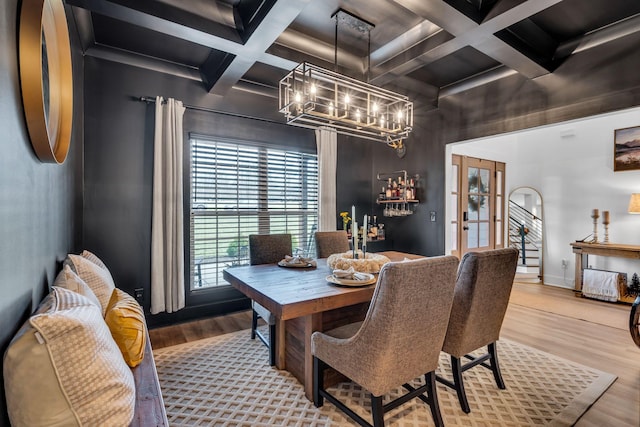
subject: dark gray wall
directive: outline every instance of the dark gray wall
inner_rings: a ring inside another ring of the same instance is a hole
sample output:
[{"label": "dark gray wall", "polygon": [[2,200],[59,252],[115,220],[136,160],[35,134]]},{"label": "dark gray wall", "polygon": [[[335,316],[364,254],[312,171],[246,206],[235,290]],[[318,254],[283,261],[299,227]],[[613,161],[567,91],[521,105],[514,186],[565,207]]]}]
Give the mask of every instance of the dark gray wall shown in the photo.
[{"label": "dark gray wall", "polygon": [[[44,296],[54,279],[59,267],[66,254],[79,246],[81,225],[80,214],[81,205],[82,109],[82,58],[77,54],[76,41],[72,38],[74,57],[73,63],[75,96],[73,132],[69,156],[63,165],[43,164],[38,161],[32,149],[24,120],[19,81],[17,45],[18,0],[0,1],[0,127],[2,134],[2,152],[0,159],[0,352],[4,354],[11,338]],[[0,426],[9,426],[4,395],[4,388],[0,388]]]},{"label": "dark gray wall", "polygon": [[[181,100],[187,105],[242,113],[246,115],[276,116],[277,100],[234,90],[223,102],[207,93],[201,83],[89,57],[85,61],[85,103],[84,236],[83,245],[103,259],[110,269],[118,286],[133,295],[135,288],[143,288],[144,294],[142,304],[148,313],[150,304],[151,207],[152,196],[154,103],[147,104],[136,100],[142,95],[154,97],[160,95]],[[301,147],[315,152],[315,137],[313,131],[288,126],[268,121],[187,109],[184,119],[185,131]],[[149,326],[155,326],[248,307],[248,301],[238,293],[220,295],[209,289],[210,295],[198,296],[188,301],[190,307],[176,313],[148,316]],[[217,298],[227,298],[223,304],[211,302]]]},{"label": "dark gray wall", "polygon": [[[444,164],[445,144],[432,137],[434,129],[429,129],[424,121],[420,121],[406,141],[407,153],[404,158],[399,158],[394,150],[384,144],[338,135],[337,211],[351,211],[351,204],[356,206],[357,223],[362,224],[364,214],[376,215],[378,223],[384,223],[386,232],[386,241],[369,244],[368,250],[396,250],[430,256],[441,255],[444,250],[444,227],[441,220],[444,212]],[[383,217],[383,205],[376,204],[376,199],[384,183],[376,179],[378,173],[388,173],[405,169],[409,175],[419,174],[417,198],[421,202],[414,207],[414,214],[410,216],[387,218]],[[431,223],[429,212],[436,211],[436,221]],[[416,116],[425,112],[416,110]]]}]

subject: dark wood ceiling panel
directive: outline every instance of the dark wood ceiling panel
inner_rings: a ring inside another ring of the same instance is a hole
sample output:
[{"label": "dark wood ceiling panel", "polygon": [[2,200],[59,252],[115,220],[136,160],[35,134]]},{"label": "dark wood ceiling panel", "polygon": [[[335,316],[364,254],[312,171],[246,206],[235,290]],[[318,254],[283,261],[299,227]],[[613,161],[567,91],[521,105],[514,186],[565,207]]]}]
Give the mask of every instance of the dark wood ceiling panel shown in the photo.
[{"label": "dark wood ceiling panel", "polygon": [[487,16],[497,0],[443,0],[447,3],[471,19],[477,23],[481,23]]},{"label": "dark wood ceiling panel", "polygon": [[234,9],[237,23],[242,39],[246,42],[251,36],[265,18],[276,2],[276,0],[240,0]]},{"label": "dark wood ceiling panel", "polygon": [[[640,32],[640,0],[135,0],[65,0],[72,7],[85,54],[202,81],[211,94],[223,98],[232,87],[270,97],[282,76],[300,62],[307,61],[377,85],[423,97],[421,105],[437,105],[439,100],[498,80],[547,78],[570,61],[572,67],[581,62],[589,50],[605,45],[614,47]],[[340,24],[338,28],[337,65],[335,60],[336,22],[332,15],[340,8],[372,24],[370,46],[367,34]]]},{"label": "dark wood ceiling panel", "polygon": [[419,81],[429,82],[431,84],[438,87],[444,87],[473,75],[484,72],[499,66],[501,64],[471,47],[466,47],[435,62],[429,64],[407,75]]},{"label": "dark wood ceiling panel", "polygon": [[[108,46],[142,55],[192,67],[199,67],[207,58],[212,49],[164,34],[155,32],[139,26],[134,25],[118,20],[93,13],[92,16],[95,39],[98,44]],[[149,40],[154,40],[154,43],[149,43]]]},{"label": "dark wood ceiling panel", "polygon": [[[210,2],[206,10],[201,1],[175,2],[152,0],[137,0],[133,2],[129,0],[110,0],[102,2],[117,4],[148,15],[157,17],[170,22],[174,22],[178,24],[220,37],[239,42],[241,40],[239,36],[235,21],[234,10],[231,6],[223,2]],[[197,7],[195,10],[191,7],[187,7],[187,4]]]},{"label": "dark wood ceiling panel", "polygon": [[558,4],[531,16],[531,20],[557,40],[564,41],[577,37],[619,21],[628,17],[640,14],[640,0],[566,0]]},{"label": "dark wood ceiling panel", "polygon": [[286,73],[281,69],[264,64],[256,63],[247,71],[243,77],[243,79],[274,88],[278,86],[273,82],[278,82]]},{"label": "dark wood ceiling panel", "polygon": [[[376,26],[371,32],[371,50],[373,51],[385,45],[402,34],[423,21],[418,15],[391,1],[351,0],[317,0],[311,2],[298,16],[290,28],[306,35],[311,39],[317,40],[333,45],[335,38],[335,20],[331,17],[337,10],[341,8],[359,17],[363,20],[371,23]],[[367,55],[367,45],[361,34],[339,27],[339,45],[348,46],[350,51],[359,56]]]}]

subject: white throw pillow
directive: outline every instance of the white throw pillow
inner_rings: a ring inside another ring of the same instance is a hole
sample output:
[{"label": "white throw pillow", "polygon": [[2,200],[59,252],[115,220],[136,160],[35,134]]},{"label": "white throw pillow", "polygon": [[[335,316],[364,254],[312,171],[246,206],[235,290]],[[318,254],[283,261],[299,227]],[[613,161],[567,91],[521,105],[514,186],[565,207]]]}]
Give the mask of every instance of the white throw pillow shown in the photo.
[{"label": "white throw pillow", "polygon": [[115,284],[109,271],[99,266],[93,262],[79,255],[69,254],[65,262],[69,264],[71,268],[89,287],[93,291],[100,303],[103,317],[104,317],[111,296],[115,287]]},{"label": "white throw pillow", "polygon": [[91,252],[87,250],[83,250],[81,254],[82,257],[89,260],[95,264],[108,271],[108,269],[104,263],[101,259]]},{"label": "white throw pillow", "polygon": [[64,265],[63,270],[59,273],[52,286],[68,289],[78,293],[86,297],[99,308],[102,309],[101,303],[100,303],[95,294],[89,287],[77,274],[73,272],[69,265]]},{"label": "white throw pillow", "polygon": [[132,372],[125,362],[98,308],[84,296],[63,288],[54,287],[36,312],[15,336],[5,354],[4,365],[5,390],[11,426],[18,427],[101,425],[127,426],[133,418],[135,407],[135,386]]}]

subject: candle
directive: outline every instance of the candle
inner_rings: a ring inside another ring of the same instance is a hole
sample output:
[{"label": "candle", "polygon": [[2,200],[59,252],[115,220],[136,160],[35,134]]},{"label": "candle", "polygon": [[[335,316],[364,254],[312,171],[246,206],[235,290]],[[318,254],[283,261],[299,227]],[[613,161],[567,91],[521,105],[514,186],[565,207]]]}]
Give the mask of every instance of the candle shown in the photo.
[{"label": "candle", "polygon": [[599,210],[597,209],[593,209],[592,216],[592,218],[598,218],[599,216]]},{"label": "candle", "polygon": [[366,257],[366,251],[367,231],[368,217],[365,213],[363,220],[363,239],[362,248],[364,256],[365,259]]},{"label": "candle", "polygon": [[354,221],[353,222],[353,229],[352,233],[353,237],[353,251],[354,255],[353,258],[355,259],[357,258],[358,242],[358,223]]},{"label": "candle", "polygon": [[357,231],[356,224],[355,207],[356,206],[352,205],[352,217],[351,215],[352,221],[352,237],[354,241],[354,250],[356,249],[355,247],[355,243],[357,240]]},{"label": "candle", "polygon": [[608,211],[604,211],[603,214],[603,223],[608,225],[610,217],[609,216],[610,212]]}]

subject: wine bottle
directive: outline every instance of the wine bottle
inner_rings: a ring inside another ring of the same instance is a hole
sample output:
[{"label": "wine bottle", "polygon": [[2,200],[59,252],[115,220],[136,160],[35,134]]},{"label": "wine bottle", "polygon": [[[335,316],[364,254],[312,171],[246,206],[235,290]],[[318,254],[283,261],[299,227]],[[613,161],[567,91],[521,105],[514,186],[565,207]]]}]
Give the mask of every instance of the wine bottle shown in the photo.
[{"label": "wine bottle", "polygon": [[410,181],[409,186],[411,190],[411,200],[415,200],[416,196],[415,182],[413,178]]}]

